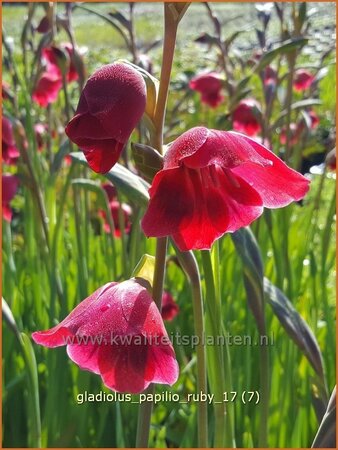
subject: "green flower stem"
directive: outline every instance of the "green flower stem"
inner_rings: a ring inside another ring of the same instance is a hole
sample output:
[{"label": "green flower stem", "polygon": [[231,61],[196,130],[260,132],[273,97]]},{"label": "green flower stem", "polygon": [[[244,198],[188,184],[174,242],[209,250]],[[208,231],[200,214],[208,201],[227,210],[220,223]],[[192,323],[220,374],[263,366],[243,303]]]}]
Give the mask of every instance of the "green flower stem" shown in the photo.
[{"label": "green flower stem", "polygon": [[[173,13],[172,9],[174,4],[164,4],[165,24],[162,64],[159,90],[153,122],[155,131],[153,135],[151,144],[162,154],[163,152],[163,130],[167,99],[176,41],[176,37],[179,20]],[[160,311],[161,306],[165,273],[168,238],[157,238],[155,266],[153,284],[153,298]],[[139,409],[136,442],[136,447],[140,448],[144,448],[148,446],[152,407],[152,402],[143,402]],[[150,393],[154,392],[154,385],[150,385],[146,392]]]},{"label": "green flower stem", "polygon": [[[230,448],[234,446],[234,440],[232,422],[231,418],[227,414],[226,404],[223,400],[223,393],[227,391],[226,378],[229,383],[230,371],[230,364],[227,345],[225,349],[218,345],[207,346],[207,362],[209,382],[211,393],[214,394],[214,412],[215,416],[214,429],[214,448],[220,448],[225,447]],[[218,276],[215,281],[211,255],[210,251],[201,251],[202,261],[205,281],[206,297],[206,311],[205,326],[207,335],[213,336],[215,344],[219,336],[224,335],[224,329],[222,321],[221,305],[218,284]],[[226,339],[224,341],[226,346]]]},{"label": "green flower stem", "polygon": [[[199,269],[193,252],[180,252],[177,248],[176,250],[177,256],[181,265],[189,278],[192,290],[193,303],[194,325],[195,332],[199,342],[196,347],[197,361],[197,388],[198,392],[207,393],[206,357],[204,341],[205,342],[204,318],[202,292]],[[208,405],[204,402],[198,402],[198,448],[208,448]]]}]

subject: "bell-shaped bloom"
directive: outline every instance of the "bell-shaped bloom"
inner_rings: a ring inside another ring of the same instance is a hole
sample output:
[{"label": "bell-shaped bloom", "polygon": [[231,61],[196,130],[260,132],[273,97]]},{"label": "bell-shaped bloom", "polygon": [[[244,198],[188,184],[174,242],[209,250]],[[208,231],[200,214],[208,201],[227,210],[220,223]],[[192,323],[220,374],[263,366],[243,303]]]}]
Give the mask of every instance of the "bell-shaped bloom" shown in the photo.
[{"label": "bell-shaped bloom", "polygon": [[304,177],[289,167],[269,150],[252,139],[238,133],[212,130],[202,127],[198,127],[185,132],[170,145],[164,157],[164,168],[156,174],[150,189],[150,201],[141,225],[146,236],[158,237],[171,236],[181,251],[196,249],[209,249],[215,240],[227,232],[233,232],[250,224],[263,213],[263,207],[276,208],[285,206],[304,197],[309,187],[309,181]]},{"label": "bell-shaped bloom", "polygon": [[219,73],[213,72],[201,74],[196,76],[190,80],[189,87],[193,90],[199,92],[201,95],[201,101],[206,104],[213,108],[217,107],[223,100],[225,98],[221,95],[222,85],[222,79]]},{"label": "bell-shaped bloom", "polygon": [[37,32],[43,34],[48,32],[51,28],[51,23],[49,18],[47,17],[49,16],[44,16],[40,21],[38,25],[35,29]]},{"label": "bell-shaped bloom", "polygon": [[58,96],[58,94],[62,86],[62,81],[59,70],[55,65],[50,65],[47,71],[43,72],[36,85],[32,94],[32,98],[36,103],[42,107],[47,107],[51,103],[55,102]]},{"label": "bell-shaped bloom", "polygon": [[233,123],[233,127],[236,131],[247,134],[249,136],[256,136],[261,130],[261,125],[258,119],[258,115],[260,112],[260,106],[258,102],[254,99],[242,99],[234,110],[232,114]]},{"label": "bell-shaped bloom", "polygon": [[164,291],[163,293],[162,300],[162,306],[161,313],[163,320],[171,321],[178,315],[179,311],[179,307],[175,301],[174,300],[172,296],[168,291]]},{"label": "bell-shaped bloom", "polygon": [[[54,66],[54,70],[59,71],[60,78],[62,79],[61,69],[59,66],[58,55],[59,51],[58,47],[51,46],[46,48],[42,50],[42,55],[46,62],[47,66],[47,73],[51,67],[49,66]],[[69,61],[69,65],[66,78],[66,81],[70,82],[78,80],[78,73],[77,73],[73,58],[74,52],[73,46],[69,43],[62,43],[60,46],[62,50],[68,52]]]},{"label": "bell-shaped bloom", "polygon": [[307,70],[303,69],[299,69],[295,71],[295,73],[293,82],[293,86],[295,90],[300,92],[306,90],[310,88],[313,82],[315,77]]},{"label": "bell-shaped bloom", "polygon": [[146,104],[146,86],[142,76],[135,68],[123,63],[113,63],[100,68],[89,78],[82,92],[75,115],[66,128],[66,133],[70,139],[81,148],[90,166],[95,172],[102,173],[108,172],[118,160],[121,153],[133,130],[143,115]]},{"label": "bell-shaped bloom", "polygon": [[10,120],[5,116],[3,114],[2,119],[2,158],[5,163],[10,165],[14,165],[19,157],[20,153],[16,145],[14,138],[12,124]]},{"label": "bell-shaped bloom", "polygon": [[16,194],[18,187],[19,182],[18,178],[14,175],[10,174],[2,174],[2,211],[3,219],[10,223],[12,216],[12,210],[10,206],[10,203]]},{"label": "bell-shaped bloom", "polygon": [[37,148],[40,153],[43,149],[44,147],[44,137],[46,133],[47,129],[47,127],[46,125],[41,123],[38,123],[34,125],[35,139],[36,137],[37,147]]},{"label": "bell-shaped bloom", "polygon": [[[128,204],[122,203],[121,204],[116,200],[112,200],[109,204],[110,211],[114,226],[114,237],[121,237],[122,232],[120,227],[119,212],[121,210],[123,216],[124,228],[124,232],[127,234],[131,231],[131,223],[130,219],[132,214],[132,209]],[[100,214],[103,218],[105,222],[104,223],[104,230],[106,233],[110,233],[111,229],[108,221],[106,215],[105,211],[100,210]]]},{"label": "bell-shaped bloom", "polygon": [[100,375],[104,383],[108,388],[120,392],[140,393],[151,383],[160,383],[172,385],[178,379],[178,366],[173,348],[166,331],[158,308],[140,279],[135,278],[119,283],[109,283],[100,288],[82,302],[61,322],[56,326],[46,331],[33,332],[32,337],[36,343],[50,348],[67,345],[68,357],[82,369],[90,371]]},{"label": "bell-shaped bloom", "polygon": [[[290,123],[290,136],[289,141],[291,145],[296,145],[298,142],[303,129],[303,128],[304,127],[299,124],[294,123]],[[279,138],[280,138],[280,144],[285,145],[287,141],[287,126],[282,126],[281,130]]]}]

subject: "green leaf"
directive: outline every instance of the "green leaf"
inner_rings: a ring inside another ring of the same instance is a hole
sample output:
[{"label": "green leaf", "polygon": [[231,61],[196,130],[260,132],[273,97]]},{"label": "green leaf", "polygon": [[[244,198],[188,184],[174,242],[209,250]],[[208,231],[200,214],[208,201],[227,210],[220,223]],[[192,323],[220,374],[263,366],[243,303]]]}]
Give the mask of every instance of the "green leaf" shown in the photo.
[{"label": "green leaf", "polygon": [[[292,103],[290,107],[292,111],[293,110],[297,110],[313,106],[317,106],[322,104],[321,100],[312,98],[311,98]],[[276,120],[271,127],[272,131],[282,123],[282,121],[287,114],[287,110],[285,108],[280,114]]]},{"label": "green leaf", "polygon": [[264,280],[264,290],[268,302],[272,308],[274,313],[287,333],[299,348],[309,361],[312,366],[321,379],[324,379],[324,373],[322,355],[316,339],[311,329],[305,321],[296,310],[293,305],[283,292],[275,286],[266,278]]},{"label": "green leaf", "polygon": [[301,37],[300,38],[296,38],[285,41],[282,45],[272,50],[265,53],[255,67],[254,66],[253,72],[260,72],[268,65],[278,56],[286,54],[304,46],[309,40],[305,38]]},{"label": "green leaf", "polygon": [[322,420],[314,440],[312,444],[311,448],[336,448],[336,386],[335,386],[332,393],[324,416]]},{"label": "green leaf", "polygon": [[[112,182],[121,193],[125,195],[128,199],[132,200],[136,203],[146,206],[149,199],[149,195],[147,191],[149,187],[148,183],[147,183],[138,176],[127,169],[123,166],[117,163],[108,173],[104,174],[104,178],[105,177]],[[87,167],[89,166],[82,152],[70,153],[73,160]]]}]

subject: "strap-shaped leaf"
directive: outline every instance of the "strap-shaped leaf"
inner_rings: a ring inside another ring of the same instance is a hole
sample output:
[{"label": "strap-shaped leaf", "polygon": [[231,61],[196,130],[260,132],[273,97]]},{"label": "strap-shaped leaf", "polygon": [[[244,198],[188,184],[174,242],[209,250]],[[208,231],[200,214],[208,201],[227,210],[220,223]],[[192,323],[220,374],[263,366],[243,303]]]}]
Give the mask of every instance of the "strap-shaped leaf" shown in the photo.
[{"label": "strap-shaped leaf", "polygon": [[[149,195],[147,191],[149,187],[149,185],[137,175],[133,173],[123,166],[117,163],[111,170],[104,175],[107,179],[111,181],[121,193],[123,193],[129,199],[141,205],[146,206],[149,199]],[[73,160],[87,167],[89,166],[82,152],[70,153]]]},{"label": "strap-shaped leaf", "polygon": [[309,361],[312,366],[321,379],[323,379],[324,375],[322,355],[316,339],[312,331],[306,322],[296,310],[293,305],[283,292],[275,286],[266,278],[264,280],[264,290],[267,300],[281,324],[287,333],[292,339]]}]

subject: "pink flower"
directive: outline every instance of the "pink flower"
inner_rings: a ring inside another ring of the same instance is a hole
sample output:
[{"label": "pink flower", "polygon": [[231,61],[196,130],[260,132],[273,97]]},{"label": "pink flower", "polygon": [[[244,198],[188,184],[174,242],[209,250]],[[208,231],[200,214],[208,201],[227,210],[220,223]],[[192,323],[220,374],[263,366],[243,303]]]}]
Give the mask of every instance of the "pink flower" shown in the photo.
[{"label": "pink flower", "polygon": [[201,101],[206,104],[213,108],[217,107],[223,100],[224,98],[221,94],[222,85],[222,81],[221,77],[218,73],[214,72],[202,74],[196,76],[190,81],[189,86],[192,90],[198,91],[201,95]]},{"label": "pink flower", "polygon": [[102,187],[105,191],[107,195],[108,199],[109,203],[110,202],[113,200],[117,199],[117,192],[115,187],[112,183],[108,182],[102,184]]},{"label": "pink flower", "polygon": [[254,136],[258,134],[261,130],[261,126],[257,118],[257,116],[260,111],[260,105],[256,100],[252,99],[242,99],[239,103],[233,112],[232,116],[233,120],[233,126],[234,130],[244,133],[250,136]]},{"label": "pink flower", "polygon": [[47,126],[41,123],[38,123],[34,125],[34,128],[35,134],[38,150],[40,153],[43,149],[44,145],[44,136],[46,132],[47,128]]},{"label": "pink flower", "polygon": [[164,166],[155,176],[150,191],[150,201],[141,225],[146,236],[162,237],[171,236],[181,251],[196,249],[209,249],[215,240],[228,232],[233,232],[251,223],[263,213],[263,207],[280,208],[303,198],[309,189],[309,181],[304,177],[289,167],[269,150],[246,136],[233,132],[221,131],[198,127],[185,132],[170,145],[164,157]]},{"label": "pink flower", "polygon": [[313,82],[315,77],[308,71],[304,69],[300,69],[295,72],[295,74],[293,84],[293,86],[295,90],[300,92],[309,89]]},{"label": "pink flower", "polygon": [[14,165],[19,157],[20,153],[16,145],[14,138],[12,124],[10,120],[5,116],[3,114],[2,119],[2,158],[5,163],[10,165]]},{"label": "pink flower", "polygon": [[311,110],[307,112],[308,113],[310,117],[311,123],[311,129],[316,129],[318,126],[320,122],[320,120],[318,116],[315,111]]},{"label": "pink flower", "polygon": [[32,99],[38,104],[42,107],[47,107],[47,105],[56,101],[59,92],[62,86],[62,82],[59,70],[56,66],[50,65],[47,71],[43,72],[37,83],[32,95]]},{"label": "pink flower", "polygon": [[102,173],[108,172],[118,160],[123,149],[133,130],[141,118],[145,109],[146,101],[146,86],[141,74],[132,67],[124,63],[116,63],[102,66],[89,78],[82,92],[75,115],[66,127],[66,133],[71,140],[81,148],[90,166],[95,172]]},{"label": "pink flower", "polygon": [[[50,66],[54,66],[59,72],[60,77],[62,80],[62,75],[58,60],[58,53],[61,51],[56,47],[55,46],[45,48],[42,52],[43,57],[47,63],[47,71],[49,71]],[[73,46],[69,43],[62,43],[60,47],[63,51],[65,50],[68,54],[70,61],[68,70],[67,75],[67,81],[70,82],[78,80],[78,74],[76,70],[75,65],[73,60],[74,52]]]},{"label": "pink flower", "polygon": [[6,174],[2,174],[2,211],[3,219],[7,221],[7,222],[11,222],[12,216],[12,211],[10,205],[10,203],[16,194],[18,187],[19,182],[18,178],[14,175],[4,173]]},{"label": "pink flower", "polygon": [[164,291],[163,293],[162,300],[162,306],[161,313],[163,320],[171,321],[178,315],[179,311],[179,307],[175,301],[174,300],[172,296],[168,291]]},{"label": "pink flower", "polygon": [[70,359],[78,365],[81,369],[90,371],[100,375],[104,383],[108,388],[120,392],[140,393],[152,383],[174,384],[178,377],[178,366],[173,348],[166,331],[159,311],[146,288],[142,284],[142,280],[134,278],[120,283],[109,283],[100,288],[82,302],[58,325],[46,331],[33,332],[32,337],[36,343],[52,348],[67,345],[67,352]]},{"label": "pink flower", "polygon": [[263,77],[264,85],[267,86],[275,86],[277,82],[277,73],[275,69],[274,69],[270,66],[266,66],[266,67],[263,72]]},{"label": "pink flower", "polygon": [[[131,223],[130,219],[132,214],[132,210],[130,206],[124,203],[120,204],[118,201],[114,200],[109,203],[111,215],[113,221],[114,227],[114,233],[115,237],[121,237],[122,232],[120,228],[119,213],[120,207],[123,215],[124,223],[124,230],[127,235],[131,229]],[[110,226],[107,220],[105,211],[101,210],[100,213],[101,217],[105,220],[104,226],[104,230],[106,233],[110,233]]]}]

